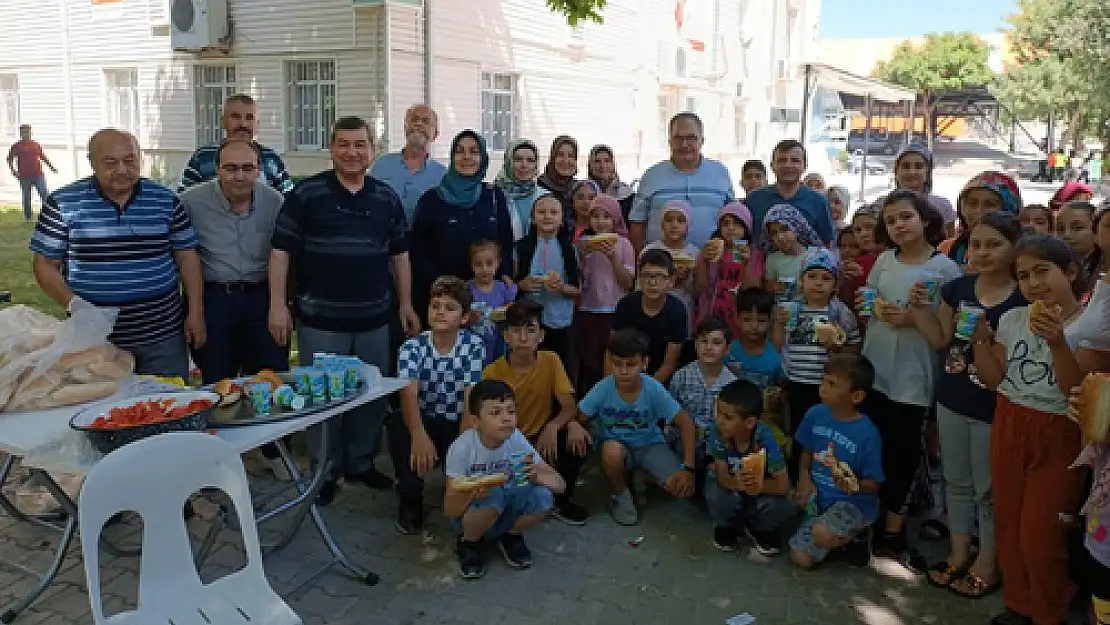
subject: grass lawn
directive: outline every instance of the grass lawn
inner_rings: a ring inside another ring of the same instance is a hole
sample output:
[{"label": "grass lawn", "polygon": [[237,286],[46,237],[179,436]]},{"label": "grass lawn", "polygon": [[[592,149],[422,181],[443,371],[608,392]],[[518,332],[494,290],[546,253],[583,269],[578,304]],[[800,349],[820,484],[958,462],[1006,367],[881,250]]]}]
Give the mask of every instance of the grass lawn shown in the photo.
[{"label": "grass lawn", "polygon": [[32,272],[32,254],[27,248],[33,224],[25,223],[19,205],[0,203],[0,291],[11,291],[12,304],[24,304],[59,317],[64,317],[64,309],[44,294],[37,284]]}]

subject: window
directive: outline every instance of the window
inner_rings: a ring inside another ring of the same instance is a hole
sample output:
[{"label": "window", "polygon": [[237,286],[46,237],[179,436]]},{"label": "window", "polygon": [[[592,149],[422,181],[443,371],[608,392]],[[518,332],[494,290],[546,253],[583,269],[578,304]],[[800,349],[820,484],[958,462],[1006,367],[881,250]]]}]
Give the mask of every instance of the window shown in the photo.
[{"label": "window", "polygon": [[490,151],[504,151],[508,146],[508,142],[519,135],[519,118],[517,112],[518,105],[517,98],[518,77],[512,74],[494,73],[482,73],[481,84],[482,132]]},{"label": "window", "polygon": [[11,139],[17,139],[19,135],[18,129],[20,122],[20,104],[18,76],[10,75],[0,75],[0,138]]},{"label": "window", "polygon": [[236,92],[236,70],[234,65],[199,65],[194,67],[194,92],[196,135],[196,145],[200,146],[216,144],[223,138],[221,119],[223,102]]},{"label": "window", "polygon": [[138,71],[134,69],[112,69],[104,71],[107,98],[106,105],[106,122],[108,126],[128,131],[138,137],[140,127],[138,81]]},{"label": "window", "polygon": [[336,118],[336,68],[334,60],[300,60],[285,62],[285,77],[287,105],[287,146],[294,150],[326,150],[330,142],[330,133]]}]

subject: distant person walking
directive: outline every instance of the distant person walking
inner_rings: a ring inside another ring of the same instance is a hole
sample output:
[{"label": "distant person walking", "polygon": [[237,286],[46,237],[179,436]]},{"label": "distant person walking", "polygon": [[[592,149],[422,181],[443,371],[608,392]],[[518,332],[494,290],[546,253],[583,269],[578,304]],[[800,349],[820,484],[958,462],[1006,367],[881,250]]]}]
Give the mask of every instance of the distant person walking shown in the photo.
[{"label": "distant person walking", "polygon": [[41,163],[44,163],[56,174],[57,170],[48,159],[38,142],[31,139],[32,132],[30,124],[24,124],[19,127],[20,140],[12,145],[7,156],[7,162],[12,174],[20,182],[22,205],[25,221],[30,222],[33,216],[31,206],[31,190],[33,186],[36,190],[41,203],[45,203],[48,192]]}]

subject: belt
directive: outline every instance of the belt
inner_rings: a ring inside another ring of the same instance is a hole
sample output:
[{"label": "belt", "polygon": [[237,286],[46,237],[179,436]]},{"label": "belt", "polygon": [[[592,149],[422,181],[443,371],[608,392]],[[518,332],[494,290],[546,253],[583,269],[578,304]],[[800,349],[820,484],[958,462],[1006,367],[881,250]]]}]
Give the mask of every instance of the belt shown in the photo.
[{"label": "belt", "polygon": [[229,293],[238,292],[245,292],[266,289],[268,288],[268,282],[205,282],[205,290],[211,289],[217,292]]}]

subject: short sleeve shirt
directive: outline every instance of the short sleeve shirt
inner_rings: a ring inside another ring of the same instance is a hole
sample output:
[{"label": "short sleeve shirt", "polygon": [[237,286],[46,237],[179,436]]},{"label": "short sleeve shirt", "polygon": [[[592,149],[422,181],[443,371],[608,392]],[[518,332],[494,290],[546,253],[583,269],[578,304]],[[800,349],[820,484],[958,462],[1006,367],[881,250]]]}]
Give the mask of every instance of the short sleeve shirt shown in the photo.
[{"label": "short sleeve shirt", "polygon": [[[787,468],[785,458],[772,430],[763,423],[758,423],[753,431],[747,448],[742,450],[736,448],[731,442],[724,439],[715,424],[707,430],[706,439],[706,456],[713,461],[726,461],[730,458],[741,458],[757,452],[761,449],[765,450],[767,458],[765,475],[769,477]],[[712,462],[707,469],[707,477],[714,478],[716,474]]]},{"label": "short sleeve shirt", "polygon": [[619,394],[614,377],[610,375],[595,385],[579,404],[580,410],[589,417],[595,426],[596,442],[615,440],[633,448],[665,443],[663,434],[658,425],[658,421],[671,422],[681,409],[662,384],[645,374],[641,374],[641,390],[634,402],[627,402]]},{"label": "short sleeve shirt", "polygon": [[483,380],[498,380],[506,383],[513,389],[517,411],[518,427],[527,437],[537,436],[552,417],[553,403],[559,395],[574,395],[574,389],[558,355],[553,352],[540,350],[537,354],[534,366],[526,372],[517,371],[510,366],[506,357],[502,357],[486,367],[483,373]]},{"label": "short sleeve shirt", "polygon": [[[1051,352],[1044,339],[1029,331],[1029,306],[1024,306],[1008,310],[999,320],[996,336],[997,341],[1006,348],[1006,376],[996,390],[1015,404],[1040,411],[1062,415],[1067,414],[1068,404],[1067,397],[1057,384]],[[1080,346],[1079,338],[1070,326],[1064,330],[1064,336],[1073,351]]]},{"label": "short sleeve shirt", "polygon": [[766,343],[763,351],[757,354],[750,354],[746,351],[738,340],[733,340],[725,364],[735,364],[738,368],[738,378],[750,381],[762,389],[779,384],[786,377],[782,368],[782,357],[769,339]]},{"label": "short sleeve shirt", "polygon": [[715,415],[715,401],[722,388],[737,378],[727,367],[723,367],[720,373],[712,384],[707,384],[698,362],[694,361],[679,369],[672,378],[669,385],[669,390],[672,396],[694,421],[697,428],[698,437],[700,441],[714,421]]},{"label": "short sleeve shirt", "polygon": [[806,451],[812,454],[810,475],[817,491],[817,502],[820,510],[825,511],[838,502],[847,502],[858,508],[869,522],[875,522],[878,512],[878,499],[875,493],[847,493],[836,487],[830,467],[839,462],[846,462],[859,480],[870,479],[880,483],[885,481],[882,465],[881,444],[878,430],[867,416],[863,415],[852,421],[840,421],[834,418],[829,408],[822,403],[807,411],[794,439]]},{"label": "short sleeve shirt", "polygon": [[542,458],[519,430],[514,431],[499,447],[492,449],[483,444],[476,429],[472,428],[461,434],[449,447],[445,464],[445,473],[449,478],[482,476],[503,473],[512,476],[511,456],[516,453],[531,454],[536,465],[544,464]]},{"label": "short sleeve shirt", "polygon": [[482,338],[467,330],[459,330],[454,346],[447,353],[440,353],[433,344],[431,331],[426,331],[405,341],[400,349],[398,359],[398,378],[418,381],[418,401],[422,417],[457,422],[465,412],[466,389],[481,380],[485,349]]},{"label": "short sleeve shirt", "polygon": [[663,307],[654,317],[644,313],[642,292],[635,291],[622,298],[618,304],[612,318],[612,330],[616,331],[626,328],[634,328],[645,334],[649,340],[649,354],[648,373],[654,374],[663,364],[668,346],[672,344],[680,344],[686,341],[688,329],[685,306],[678,299],[669,294]]},{"label": "short sleeve shirt", "polygon": [[636,197],[627,219],[632,222],[646,222],[646,242],[662,241],[662,210],[669,201],[681,200],[690,204],[687,241],[697,246],[704,246],[717,226],[717,221],[721,208],[735,198],[731,175],[724,164],[704,157],[693,172],[680,172],[669,159],[655,164],[644,173],[637,188]]}]

